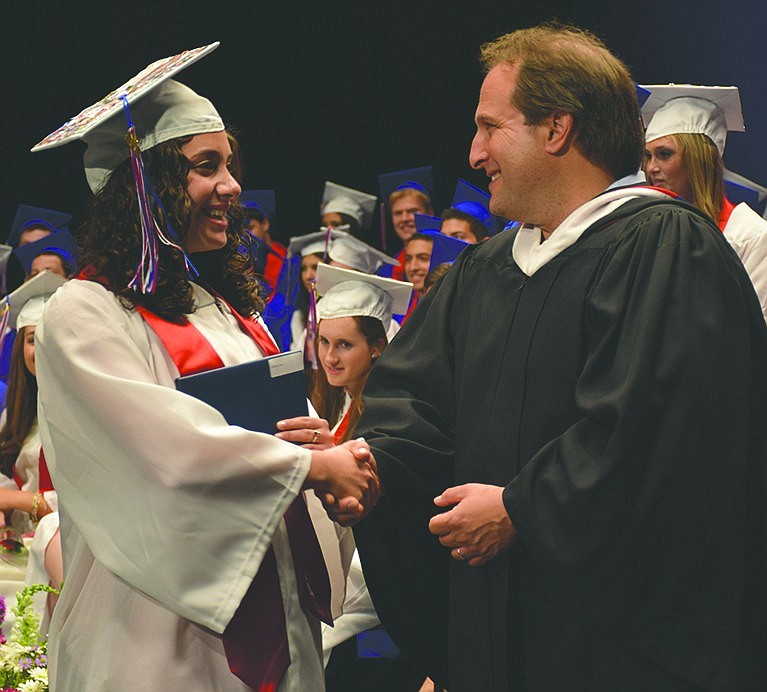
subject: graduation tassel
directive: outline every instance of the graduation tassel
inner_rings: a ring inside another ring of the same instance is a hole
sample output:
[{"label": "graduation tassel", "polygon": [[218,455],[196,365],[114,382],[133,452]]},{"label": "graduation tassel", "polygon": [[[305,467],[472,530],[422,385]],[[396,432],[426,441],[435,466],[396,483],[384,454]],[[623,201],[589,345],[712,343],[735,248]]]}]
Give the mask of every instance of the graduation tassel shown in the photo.
[{"label": "graduation tassel", "polygon": [[0,354],[2,354],[2,350],[4,345],[7,334],[10,314],[10,306],[7,299],[3,301],[2,314],[0,318]]},{"label": "graduation tassel", "polygon": [[[178,250],[182,253],[187,274],[192,280],[199,275],[183,248],[177,242],[177,237],[168,220],[162,203],[146,173],[143,162],[137,134],[131,118],[127,95],[122,95],[123,110],[128,124],[128,131],[124,137],[129,148],[132,174],[136,188],[141,230],[141,258],[133,277],[129,283],[130,288],[143,294],[152,294],[157,288],[159,263],[158,242]],[[162,227],[158,220],[158,215],[169,234],[163,233]]]},{"label": "graduation tassel", "polygon": [[307,326],[307,335],[305,345],[305,352],[312,366],[312,370],[318,370],[318,364],[315,349],[315,340],[317,329],[316,294],[316,282],[312,279],[309,294],[309,312]]}]

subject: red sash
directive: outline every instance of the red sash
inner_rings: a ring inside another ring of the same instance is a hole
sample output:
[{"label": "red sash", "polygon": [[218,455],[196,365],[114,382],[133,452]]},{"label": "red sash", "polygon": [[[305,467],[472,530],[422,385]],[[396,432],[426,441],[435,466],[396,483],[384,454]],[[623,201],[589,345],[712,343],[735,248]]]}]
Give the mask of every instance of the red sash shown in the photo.
[{"label": "red sash", "polygon": [[50,474],[42,447],[41,446],[39,457],[38,467],[39,479],[39,492],[43,493],[45,492],[54,490]]},{"label": "red sash", "polygon": [[736,206],[725,197],[724,197],[719,219],[717,224],[720,230],[723,232],[735,207]]},{"label": "red sash", "polygon": [[[252,688],[264,692],[276,692],[290,663],[290,655],[278,572],[274,551],[270,545],[250,586],[223,634],[223,643],[230,669],[235,675]],[[321,550],[308,513],[303,494],[299,494],[284,515],[302,608],[327,623],[332,624],[330,609],[330,584]],[[186,319],[182,325],[167,321],[141,306],[137,306],[138,311],[163,344],[182,376],[224,366],[223,362],[212,346],[196,327]],[[245,319],[230,307],[231,312],[243,332],[251,336],[265,356],[277,354],[279,350],[271,336],[255,319]],[[78,278],[95,279],[84,271]]]}]

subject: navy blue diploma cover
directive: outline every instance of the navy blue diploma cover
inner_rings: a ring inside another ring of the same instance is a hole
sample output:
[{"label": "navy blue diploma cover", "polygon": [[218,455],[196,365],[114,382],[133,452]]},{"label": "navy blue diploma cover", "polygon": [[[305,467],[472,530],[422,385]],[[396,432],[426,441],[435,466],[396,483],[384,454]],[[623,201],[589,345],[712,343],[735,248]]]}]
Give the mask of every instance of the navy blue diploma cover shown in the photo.
[{"label": "navy blue diploma cover", "polygon": [[277,431],[276,422],[283,419],[309,415],[302,353],[296,350],[233,366],[229,366],[177,378],[176,385],[178,390],[202,400],[222,413],[228,423],[254,431],[273,434]]}]

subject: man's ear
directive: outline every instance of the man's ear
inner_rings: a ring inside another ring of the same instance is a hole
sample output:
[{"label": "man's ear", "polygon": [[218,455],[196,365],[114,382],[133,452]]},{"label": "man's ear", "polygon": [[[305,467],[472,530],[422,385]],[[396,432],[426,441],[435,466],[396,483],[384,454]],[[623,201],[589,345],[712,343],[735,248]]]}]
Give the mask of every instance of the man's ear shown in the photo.
[{"label": "man's ear", "polygon": [[554,112],[544,123],[547,128],[547,138],[545,144],[546,152],[553,154],[560,154],[566,152],[572,142],[574,134],[574,120],[572,115],[568,113],[558,113]]}]

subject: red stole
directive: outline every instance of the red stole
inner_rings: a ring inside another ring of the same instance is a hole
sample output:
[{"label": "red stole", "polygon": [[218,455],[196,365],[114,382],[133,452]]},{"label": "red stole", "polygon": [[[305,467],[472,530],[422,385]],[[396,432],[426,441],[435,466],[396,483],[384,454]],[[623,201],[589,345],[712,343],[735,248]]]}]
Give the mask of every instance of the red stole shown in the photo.
[{"label": "red stole", "polygon": [[41,446],[39,457],[38,467],[39,479],[39,492],[42,493],[54,490],[52,481],[42,447]]},{"label": "red stole", "polygon": [[407,281],[405,274],[405,247],[397,255],[394,259],[397,259],[399,263],[398,265],[393,267],[391,277],[396,280],[403,281]]},{"label": "red stole", "polygon": [[420,301],[421,297],[420,293],[414,290],[406,313],[401,322],[403,325],[412,313]]},{"label": "red stole", "polygon": [[[276,692],[290,663],[290,655],[279,578],[274,551],[270,545],[253,580],[222,637],[228,663],[233,673],[251,688],[265,692]],[[299,494],[284,515],[298,586],[300,602],[304,610],[331,625],[329,580],[319,544],[308,514],[303,494]],[[186,319],[180,325],[168,321],[138,305],[138,311],[163,344],[182,375],[223,367],[220,357],[199,330]],[[272,338],[255,319],[246,319],[229,307],[242,331],[252,337],[265,357],[280,352]],[[78,278],[95,278],[84,271]]]},{"label": "red stole", "polygon": [[280,274],[287,252],[286,248],[275,241],[271,241],[270,248],[267,254],[263,277],[266,283],[274,290],[276,290]]},{"label": "red stole", "polygon": [[724,196],[721,210],[719,219],[717,224],[721,232],[724,230],[735,207],[736,206],[725,197]]}]

